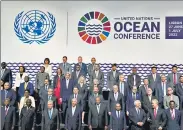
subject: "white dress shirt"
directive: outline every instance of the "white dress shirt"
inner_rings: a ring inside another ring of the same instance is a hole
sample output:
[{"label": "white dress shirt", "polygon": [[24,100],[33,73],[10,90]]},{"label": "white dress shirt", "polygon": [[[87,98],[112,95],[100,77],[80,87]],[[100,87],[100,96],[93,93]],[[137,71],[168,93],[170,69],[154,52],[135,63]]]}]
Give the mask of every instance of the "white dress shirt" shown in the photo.
[{"label": "white dress shirt", "polygon": [[116,73],[116,69],[114,72],[113,70],[113,77],[115,78]]},{"label": "white dress shirt", "polygon": [[28,76],[28,74],[24,72],[22,76],[23,77],[20,77],[20,73],[17,73],[15,79],[15,85],[13,86],[17,87],[20,87],[20,84],[24,82],[25,75],[26,76]]},{"label": "white dress shirt", "polygon": [[97,106],[96,104],[97,110],[98,114],[100,111],[100,104],[98,104]]},{"label": "white dress shirt", "polygon": [[155,82],[156,79],[156,74],[153,74],[153,78]]},{"label": "white dress shirt", "polygon": [[75,112],[76,106],[74,107],[72,107],[72,116],[73,116]]},{"label": "white dress shirt", "polygon": [[45,72],[49,74],[50,80],[52,79],[52,65],[47,65],[49,66],[44,65],[45,69]]},{"label": "white dress shirt", "polygon": [[66,86],[68,89],[69,83],[69,79],[66,79]]},{"label": "white dress shirt", "polygon": [[96,78],[98,78],[98,75],[99,71],[95,71]]},{"label": "white dress shirt", "polygon": [[121,117],[120,116],[120,111],[116,111],[117,118]]},{"label": "white dress shirt", "polygon": [[162,82],[162,88],[164,96],[166,96],[166,82]]},{"label": "white dress shirt", "polygon": [[118,92],[116,93],[114,93],[114,97],[117,102],[118,96]]},{"label": "white dress shirt", "polygon": [[136,75],[133,75],[134,80],[134,84],[132,85],[136,86]]}]

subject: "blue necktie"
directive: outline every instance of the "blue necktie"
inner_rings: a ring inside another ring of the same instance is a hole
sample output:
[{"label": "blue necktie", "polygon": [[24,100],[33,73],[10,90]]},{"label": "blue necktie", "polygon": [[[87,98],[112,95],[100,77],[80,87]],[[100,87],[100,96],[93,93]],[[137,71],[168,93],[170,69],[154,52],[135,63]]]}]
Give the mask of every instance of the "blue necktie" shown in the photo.
[{"label": "blue necktie", "polygon": [[51,110],[49,110],[49,116],[51,120],[52,115]]},{"label": "blue necktie", "polygon": [[5,91],[5,98],[6,100],[7,96],[8,91],[6,89]]}]

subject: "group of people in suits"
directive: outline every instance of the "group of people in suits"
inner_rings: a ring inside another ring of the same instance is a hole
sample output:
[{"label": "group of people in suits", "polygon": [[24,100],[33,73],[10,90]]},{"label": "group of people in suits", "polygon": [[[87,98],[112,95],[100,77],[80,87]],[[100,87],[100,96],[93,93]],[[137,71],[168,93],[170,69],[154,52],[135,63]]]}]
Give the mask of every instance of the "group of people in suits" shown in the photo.
[{"label": "group of people in suits", "polygon": [[[57,69],[57,73],[52,80],[52,69],[49,58],[45,58],[44,65],[40,67],[40,72],[37,73],[34,86],[30,81],[29,83],[29,78],[24,66],[19,66],[19,72],[17,73],[14,86],[12,84],[12,73],[10,69],[6,68],[7,65],[4,61],[1,65],[2,69],[1,74],[1,96],[2,108],[1,121],[2,125],[1,129],[6,130],[10,130],[14,129],[16,120],[16,113],[18,109],[19,121],[18,125],[20,130],[31,130],[35,128],[36,124],[36,118],[37,112],[41,112],[41,125],[42,130],[60,130],[60,123],[64,123],[67,130],[79,130],[82,128],[82,124],[86,123],[86,117],[87,119],[88,129],[99,130],[109,129],[112,130],[143,130],[147,129],[154,130],[174,130],[183,130],[183,75],[177,72],[177,66],[172,66],[172,73],[168,74],[168,76],[157,74],[157,67],[153,66],[151,69],[151,74],[147,76],[147,78],[143,79],[143,84],[141,84],[141,77],[138,75],[136,66],[132,68],[132,73],[127,77],[127,81],[125,81],[125,76],[117,70],[117,65],[113,63],[111,70],[107,75],[107,87],[104,86],[104,74],[100,69],[100,65],[96,63],[96,59],[92,57],[91,61],[92,63],[87,66],[82,60],[81,56],[78,57],[78,62],[74,67],[72,73],[72,67],[67,61],[67,57],[63,56],[63,63],[59,64],[59,68]],[[103,90],[107,90],[106,88],[110,90],[108,98],[108,102],[104,100],[102,93]],[[89,84],[86,83],[86,77],[89,76]]]}]

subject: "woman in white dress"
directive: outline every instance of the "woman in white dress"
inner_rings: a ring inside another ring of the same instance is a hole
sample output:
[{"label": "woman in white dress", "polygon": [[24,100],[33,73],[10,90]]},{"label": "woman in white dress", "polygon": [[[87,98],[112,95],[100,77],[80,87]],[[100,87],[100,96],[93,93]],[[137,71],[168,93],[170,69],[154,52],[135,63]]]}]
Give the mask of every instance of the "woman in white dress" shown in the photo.
[{"label": "woman in white dress", "polygon": [[49,58],[45,58],[44,61],[45,72],[49,74],[50,80],[50,85],[52,81],[52,65],[50,63],[50,59]]}]

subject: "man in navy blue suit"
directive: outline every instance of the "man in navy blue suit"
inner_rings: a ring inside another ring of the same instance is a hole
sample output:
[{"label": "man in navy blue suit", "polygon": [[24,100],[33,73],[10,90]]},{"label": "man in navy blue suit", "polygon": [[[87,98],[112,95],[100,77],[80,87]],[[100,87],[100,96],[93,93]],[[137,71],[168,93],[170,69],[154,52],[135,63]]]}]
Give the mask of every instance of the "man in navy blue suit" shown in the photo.
[{"label": "man in navy blue suit", "polygon": [[9,82],[5,82],[4,84],[4,88],[5,89],[1,90],[1,102],[4,102],[6,98],[9,98],[10,100],[10,106],[14,106],[15,104],[16,98],[16,94],[14,90],[10,88],[10,86]]},{"label": "man in navy blue suit", "polygon": [[29,81],[29,77],[27,76],[25,76],[24,81],[26,82],[21,83],[18,91],[18,95],[21,100],[21,97],[25,96],[24,95],[25,90],[29,90],[30,92],[30,96],[33,96],[34,92],[34,87],[32,83],[30,82]]},{"label": "man in navy blue suit", "polygon": [[3,86],[5,82],[9,82],[11,88],[12,86],[12,71],[11,70],[6,68],[7,66],[8,65],[4,62],[2,62],[1,65],[1,77],[0,82],[1,86]]},{"label": "man in navy blue suit", "polygon": [[76,71],[76,65],[80,65],[81,69],[81,71],[83,71],[86,76],[87,74],[87,65],[86,64],[82,62],[82,57],[80,55],[78,58],[78,62],[74,67],[74,71]]},{"label": "man in navy blue suit", "polygon": [[70,97],[72,94],[74,86],[74,82],[71,78],[71,76],[69,72],[67,72],[65,77],[62,81],[61,85],[62,87],[61,86],[61,91],[60,95],[61,93],[60,98],[61,96],[60,100],[62,103],[63,118],[63,121],[65,121],[66,110],[68,106],[68,102]]},{"label": "man in navy blue suit", "polygon": [[141,96],[140,95],[137,91],[137,87],[135,86],[133,86],[132,89],[131,93],[128,94],[126,105],[126,109],[127,113],[126,113],[128,117],[129,113],[129,110],[135,107],[134,105],[134,101],[137,100],[141,100]]}]

